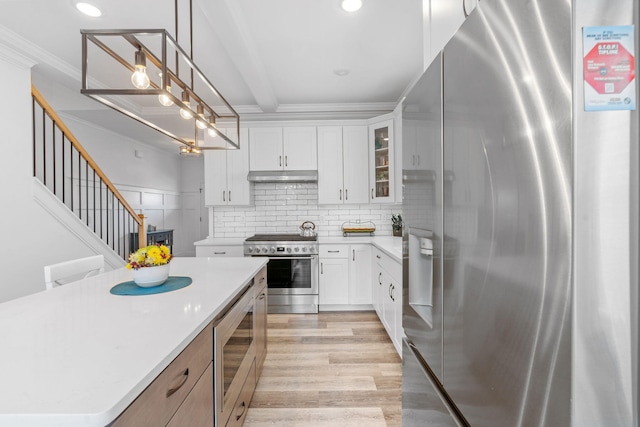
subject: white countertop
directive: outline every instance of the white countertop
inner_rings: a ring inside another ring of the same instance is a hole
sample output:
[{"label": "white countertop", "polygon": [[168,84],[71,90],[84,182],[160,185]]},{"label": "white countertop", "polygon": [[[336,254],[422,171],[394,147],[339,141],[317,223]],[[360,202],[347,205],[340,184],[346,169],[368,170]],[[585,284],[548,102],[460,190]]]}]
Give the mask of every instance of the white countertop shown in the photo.
[{"label": "white countertop", "polygon": [[266,263],[267,258],[176,258],[171,263],[171,276],[190,276],[194,282],[185,288],[168,293],[140,296],[118,296],[109,294],[109,290],[120,282],[132,280],[131,272],[123,268],[77,282],[0,304],[0,361],[2,368],[0,395],[0,425],[16,427],[23,426],[105,426],[115,419],[237,294]]},{"label": "white countertop", "polygon": [[[398,262],[402,263],[402,238],[391,236],[351,236],[345,237],[339,236],[335,237],[319,236],[317,241],[321,244],[358,244],[356,243],[372,244],[380,249]],[[194,243],[195,246],[213,246],[236,245],[242,245],[246,238],[208,238]]]},{"label": "white countertop", "polygon": [[320,244],[356,244],[361,243],[365,244],[369,243],[378,248],[395,260],[400,263],[402,263],[402,237],[386,236],[350,236],[346,237],[319,237],[318,240]]},{"label": "white countertop", "polygon": [[199,241],[194,242],[194,246],[214,246],[235,245],[242,245],[246,238],[213,238],[209,237]]}]

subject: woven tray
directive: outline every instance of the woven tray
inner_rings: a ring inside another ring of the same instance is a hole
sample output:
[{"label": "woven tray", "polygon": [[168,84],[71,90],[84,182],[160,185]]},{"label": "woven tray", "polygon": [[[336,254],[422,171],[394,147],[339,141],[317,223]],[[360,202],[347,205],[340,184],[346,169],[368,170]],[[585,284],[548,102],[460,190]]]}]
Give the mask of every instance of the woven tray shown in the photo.
[{"label": "woven tray", "polygon": [[346,222],[342,224],[342,228],[343,236],[347,236],[350,234],[355,234],[357,235],[368,234],[372,236],[376,229],[375,223],[369,221],[367,222]]}]

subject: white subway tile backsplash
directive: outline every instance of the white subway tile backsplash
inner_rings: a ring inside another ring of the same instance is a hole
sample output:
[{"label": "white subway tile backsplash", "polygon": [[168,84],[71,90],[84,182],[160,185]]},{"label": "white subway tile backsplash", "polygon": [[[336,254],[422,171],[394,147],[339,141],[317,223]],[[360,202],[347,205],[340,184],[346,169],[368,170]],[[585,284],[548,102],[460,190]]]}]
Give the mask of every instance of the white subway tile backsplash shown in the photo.
[{"label": "white subway tile backsplash", "polygon": [[254,189],[254,206],[238,207],[219,207],[211,208],[210,223],[213,229],[213,237],[247,237],[260,233],[297,233],[302,222],[309,220],[316,224],[316,230],[320,236],[342,236],[341,226],[346,221],[373,221],[376,225],[376,235],[390,235],[392,230],[390,218],[392,213],[400,213],[401,205],[366,204],[360,205],[317,205],[317,183],[256,183]]}]

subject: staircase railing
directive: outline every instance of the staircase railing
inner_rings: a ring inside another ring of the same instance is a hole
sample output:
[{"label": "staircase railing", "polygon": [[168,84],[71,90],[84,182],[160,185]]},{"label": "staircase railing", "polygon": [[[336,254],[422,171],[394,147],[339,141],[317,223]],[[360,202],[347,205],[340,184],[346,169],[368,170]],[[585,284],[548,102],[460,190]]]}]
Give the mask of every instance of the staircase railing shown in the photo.
[{"label": "staircase railing", "polygon": [[33,175],[46,187],[101,239],[125,260],[134,247],[145,247],[147,239],[143,215],[135,212],[120,193],[78,141],[36,88],[32,85],[33,141]]}]

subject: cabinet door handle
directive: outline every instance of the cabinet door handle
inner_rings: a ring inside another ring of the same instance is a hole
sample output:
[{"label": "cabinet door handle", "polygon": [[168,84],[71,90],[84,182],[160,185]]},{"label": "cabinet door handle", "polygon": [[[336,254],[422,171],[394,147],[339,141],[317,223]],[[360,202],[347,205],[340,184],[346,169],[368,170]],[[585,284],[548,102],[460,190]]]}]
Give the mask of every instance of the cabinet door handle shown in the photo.
[{"label": "cabinet door handle", "polygon": [[376,255],[377,260],[378,259],[380,259],[382,258],[378,255]]},{"label": "cabinet door handle", "polygon": [[279,159],[279,166],[282,167],[282,157],[280,154]]},{"label": "cabinet door handle", "polygon": [[355,249],[353,249],[352,252],[352,260],[355,261]]},{"label": "cabinet door handle", "polygon": [[337,250],[329,250],[328,253],[338,253],[341,251]]},{"label": "cabinet door handle", "polygon": [[421,162],[420,155],[417,155],[417,165],[419,166]]},{"label": "cabinet door handle", "polygon": [[348,200],[348,189],[345,189],[345,200]]},{"label": "cabinet door handle", "polygon": [[239,410],[236,410],[236,421],[239,421],[242,417],[246,409],[246,405],[244,400],[238,409],[240,409],[241,407],[242,410],[238,416],[237,411]]},{"label": "cabinet door handle", "polygon": [[339,192],[339,200],[342,200],[342,189],[340,189]]},{"label": "cabinet door handle", "polygon": [[214,255],[225,255],[226,253],[226,251],[222,251],[224,252],[214,252]]},{"label": "cabinet door handle", "polygon": [[285,156],[285,167],[288,167],[288,156]]},{"label": "cabinet door handle", "polygon": [[188,368],[182,373],[182,377],[180,381],[176,386],[171,388],[166,392],[166,397],[168,398],[169,397],[179,390],[186,382],[188,378],[189,373],[189,369]]},{"label": "cabinet door handle", "polygon": [[321,268],[321,274],[323,274],[323,263],[320,264]]},{"label": "cabinet door handle", "polygon": [[412,165],[415,166],[416,164],[416,156],[414,153],[412,156],[413,160],[412,161]]},{"label": "cabinet door handle", "polygon": [[230,203],[232,199],[231,198],[231,190],[229,190],[228,193],[228,200]]},{"label": "cabinet door handle", "polygon": [[388,292],[390,299],[394,300],[393,299],[392,292],[392,286],[394,285],[390,284],[389,287]]},{"label": "cabinet door handle", "polygon": [[223,193],[223,201],[226,201],[226,196],[225,195],[226,191],[221,192]]},{"label": "cabinet door handle", "polygon": [[257,298],[260,300],[264,300],[266,296],[265,293],[263,293]]},{"label": "cabinet door handle", "polygon": [[371,192],[371,199],[374,199],[374,190],[372,187]]},{"label": "cabinet door handle", "polygon": [[381,276],[381,274],[383,273],[379,272],[379,276],[378,281],[379,281],[379,285],[382,285]]}]

